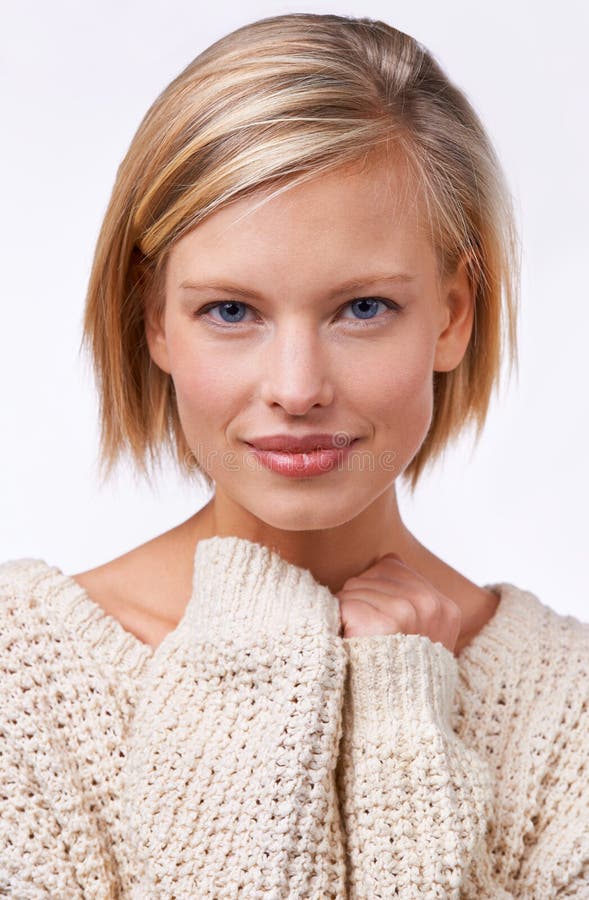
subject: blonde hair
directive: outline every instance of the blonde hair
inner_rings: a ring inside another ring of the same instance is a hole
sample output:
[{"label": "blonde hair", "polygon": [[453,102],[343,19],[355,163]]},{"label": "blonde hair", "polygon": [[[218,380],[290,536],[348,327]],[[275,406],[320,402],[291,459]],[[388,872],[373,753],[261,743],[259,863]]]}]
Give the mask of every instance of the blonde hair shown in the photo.
[{"label": "blonde hair", "polygon": [[426,209],[440,274],[452,272],[463,257],[475,292],[474,330],[462,361],[452,372],[433,372],[434,405],[430,427],[421,447],[402,474],[413,492],[422,472],[469,423],[475,423],[477,443],[483,428],[493,390],[498,388],[504,350],[517,368],[516,320],[519,288],[520,250],[511,197],[495,151],[479,119],[463,92],[451,83],[429,51],[415,39],[382,21],[329,14],[297,13],[268,17],[239,28],[207,47],[159,95],[142,120],[120,166],[96,246],[86,299],[82,341],[90,353],[100,397],[100,477],[108,477],[126,450],[141,473],[148,478],[168,449],[186,477],[199,473],[210,487],[214,483],[195,461],[181,428],[171,376],[153,364],[146,341],[144,315],[149,303],[161,313],[166,259],[174,243],[208,216],[235,200],[274,186],[277,193],[327,171],[360,160],[383,144],[395,148],[407,164]]}]

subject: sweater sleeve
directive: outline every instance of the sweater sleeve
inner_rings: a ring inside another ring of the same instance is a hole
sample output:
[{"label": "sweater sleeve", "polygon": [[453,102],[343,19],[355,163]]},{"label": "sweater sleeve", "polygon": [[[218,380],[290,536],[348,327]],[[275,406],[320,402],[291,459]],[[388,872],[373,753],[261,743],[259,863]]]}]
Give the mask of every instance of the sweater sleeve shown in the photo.
[{"label": "sweater sleeve", "polygon": [[[486,763],[460,740],[451,727],[453,704],[458,675],[456,658],[445,646],[422,635],[392,634],[344,639],[348,665],[344,696],[342,741],[336,774],[344,824],[347,855],[349,900],[397,897],[414,900],[464,897],[460,890],[474,858],[480,853],[492,808],[491,776]],[[495,900],[511,896],[497,888],[492,895]]]},{"label": "sweater sleeve", "polygon": [[335,781],[346,659],[339,630],[339,609],[336,599],[304,569],[287,563],[274,551],[244,539],[214,537],[197,545],[194,594],[182,623],[160,645],[142,685],[128,739],[128,752],[124,767],[123,814],[127,823],[135,874],[130,895],[135,900],[197,896],[201,899],[243,896],[342,898],[345,890],[345,860]]},{"label": "sweater sleeve", "polygon": [[92,771],[93,759],[109,759],[105,746],[114,735],[106,733],[102,748],[87,740],[82,760],[75,751],[89,734],[82,709],[102,704],[106,707],[105,728],[112,708],[97,682],[92,687],[95,695],[90,698],[82,660],[68,654],[68,640],[50,629],[43,610],[29,584],[28,559],[0,564],[0,896],[23,900],[113,900],[119,896],[115,861],[110,853],[108,831],[98,795],[96,771]]},{"label": "sweater sleeve", "polygon": [[[4,723],[0,736],[0,897],[25,898],[29,900],[49,900],[53,897],[67,897],[76,900],[99,895],[89,892],[85,894],[80,879],[80,860],[76,858],[75,844],[69,840],[71,832],[62,827],[59,814],[47,803],[38,775],[17,753],[7,738]],[[100,884],[104,890],[103,897],[115,896],[107,891],[110,883],[109,874],[102,870]]]}]

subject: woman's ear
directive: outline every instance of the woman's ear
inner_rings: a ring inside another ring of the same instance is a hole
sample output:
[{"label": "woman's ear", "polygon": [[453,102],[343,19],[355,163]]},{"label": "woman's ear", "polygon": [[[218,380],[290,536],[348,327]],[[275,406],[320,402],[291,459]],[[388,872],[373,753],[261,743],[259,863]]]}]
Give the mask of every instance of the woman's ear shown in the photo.
[{"label": "woman's ear", "polygon": [[147,303],[144,315],[144,323],[146,339],[150,355],[152,359],[158,367],[168,374],[171,374],[168,348],[166,339],[165,322],[165,305],[159,306],[157,309],[154,303]]},{"label": "woman's ear", "polygon": [[436,344],[433,371],[451,371],[459,365],[465,354],[472,332],[475,310],[475,288],[467,266],[467,258],[462,256],[454,273],[444,279],[440,296],[440,301],[443,312],[442,317],[443,325]]}]

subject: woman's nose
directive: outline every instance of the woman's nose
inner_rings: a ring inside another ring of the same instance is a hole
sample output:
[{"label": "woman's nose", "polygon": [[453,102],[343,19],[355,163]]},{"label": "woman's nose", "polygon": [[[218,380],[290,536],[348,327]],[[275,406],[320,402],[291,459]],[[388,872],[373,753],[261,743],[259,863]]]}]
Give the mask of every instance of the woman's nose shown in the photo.
[{"label": "woman's nose", "polygon": [[325,406],[331,402],[333,395],[333,388],[325,354],[316,335],[310,328],[299,325],[293,325],[274,338],[271,346],[265,345],[263,352],[264,357],[261,396],[267,405],[280,404],[288,414],[302,415],[315,405]]}]

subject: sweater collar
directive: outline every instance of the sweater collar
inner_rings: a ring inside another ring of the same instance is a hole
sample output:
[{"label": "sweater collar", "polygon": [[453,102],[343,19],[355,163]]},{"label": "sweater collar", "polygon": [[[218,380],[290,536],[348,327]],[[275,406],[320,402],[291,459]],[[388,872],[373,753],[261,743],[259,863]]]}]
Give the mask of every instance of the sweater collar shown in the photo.
[{"label": "sweater collar", "polygon": [[[100,662],[113,670],[134,678],[139,677],[156,654],[163,652],[169,639],[178,637],[178,633],[189,629],[195,613],[201,578],[206,581],[206,563],[210,551],[227,553],[229,564],[236,551],[246,551],[251,557],[261,546],[244,539],[221,537],[212,537],[200,542],[196,547],[194,561],[193,590],[183,614],[177,625],[156,648],[145,643],[123,627],[117,619],[105,611],[77,582],[58,567],[38,558],[21,560],[20,564],[26,563],[28,588],[43,606],[51,619],[69,631]],[[459,669],[474,666],[496,668],[499,659],[505,656],[510,657],[522,645],[522,633],[528,633],[534,615],[540,602],[535,595],[508,582],[495,582],[483,586],[498,595],[500,600],[493,616],[463,650],[457,660]],[[275,578],[279,569],[292,568],[275,552],[265,548]],[[226,571],[226,578],[232,578],[231,565]]]}]

